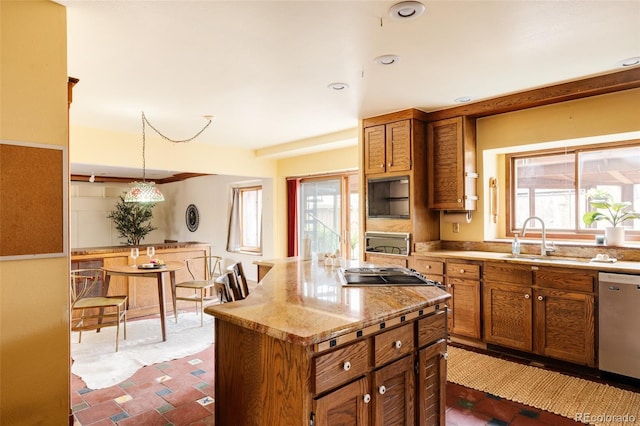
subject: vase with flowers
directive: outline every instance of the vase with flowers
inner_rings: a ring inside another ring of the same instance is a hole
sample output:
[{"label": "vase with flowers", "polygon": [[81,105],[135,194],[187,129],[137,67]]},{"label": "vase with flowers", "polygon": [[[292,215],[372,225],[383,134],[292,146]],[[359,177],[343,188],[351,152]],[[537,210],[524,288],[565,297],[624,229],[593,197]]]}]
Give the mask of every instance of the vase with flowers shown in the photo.
[{"label": "vase with flowers", "polygon": [[605,228],[605,239],[607,245],[615,246],[619,246],[623,244],[625,240],[624,228],[621,226],[624,221],[634,219],[640,219],[640,213],[628,209],[632,206],[632,202],[616,202],[611,194],[604,190],[593,188],[586,192],[590,204],[595,210],[585,213],[582,218],[584,223],[588,226],[595,222],[604,220],[610,223],[610,227]]}]

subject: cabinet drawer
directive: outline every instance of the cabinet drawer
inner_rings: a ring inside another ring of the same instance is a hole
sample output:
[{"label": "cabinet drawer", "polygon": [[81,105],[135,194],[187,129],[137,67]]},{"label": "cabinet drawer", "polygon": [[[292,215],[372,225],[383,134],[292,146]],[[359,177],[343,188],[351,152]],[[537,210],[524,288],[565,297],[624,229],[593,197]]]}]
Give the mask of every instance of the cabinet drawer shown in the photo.
[{"label": "cabinet drawer", "polygon": [[315,388],[314,389],[315,394],[319,394],[325,391],[366,373],[369,368],[369,351],[370,347],[369,340],[367,339],[349,345],[343,348],[335,350],[315,358],[314,363]]},{"label": "cabinet drawer", "polygon": [[501,263],[497,263],[485,262],[482,273],[485,282],[496,282],[510,284],[531,285],[533,276],[531,266],[519,264]]},{"label": "cabinet drawer", "polygon": [[439,311],[433,315],[423,318],[418,321],[418,347],[420,348],[437,341],[446,338],[446,311]]},{"label": "cabinet drawer", "polygon": [[411,353],[414,348],[414,341],[413,322],[402,326],[379,334],[374,337],[375,366],[379,366],[385,364],[402,356]]},{"label": "cabinet drawer", "polygon": [[595,292],[595,285],[597,278],[596,272],[586,270],[553,268],[544,268],[540,267],[538,271],[534,271],[535,286],[562,290],[586,292],[591,293]]},{"label": "cabinet drawer", "polygon": [[416,258],[413,259],[413,269],[423,274],[428,275],[443,275],[444,267],[444,262],[427,259]]},{"label": "cabinet drawer", "polygon": [[480,266],[476,264],[453,262],[447,262],[446,267],[446,273],[447,277],[454,277],[467,278],[479,280],[480,278]]},{"label": "cabinet drawer", "polygon": [[390,255],[382,255],[366,254],[366,261],[372,263],[377,266],[398,266],[406,268],[407,266],[407,259],[406,257]]}]

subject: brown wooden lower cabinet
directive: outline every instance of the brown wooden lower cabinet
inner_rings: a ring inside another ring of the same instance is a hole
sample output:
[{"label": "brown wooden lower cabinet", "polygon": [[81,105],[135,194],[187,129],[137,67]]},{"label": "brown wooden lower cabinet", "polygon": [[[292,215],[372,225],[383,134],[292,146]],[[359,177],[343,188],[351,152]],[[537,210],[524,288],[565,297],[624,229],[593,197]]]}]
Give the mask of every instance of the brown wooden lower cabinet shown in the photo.
[{"label": "brown wooden lower cabinet", "polygon": [[595,368],[595,295],[546,289],[539,289],[534,292],[534,316],[536,320],[535,334],[537,351],[542,355],[590,366]]},{"label": "brown wooden lower cabinet", "polygon": [[480,265],[475,262],[458,260],[454,261],[447,260],[446,265],[446,284],[447,290],[452,296],[450,303],[451,308],[450,319],[450,332],[456,335],[468,337],[475,339],[481,339],[481,304]]},{"label": "brown wooden lower cabinet", "polygon": [[374,420],[373,424],[382,426],[391,425],[409,425],[414,423],[415,385],[416,378],[413,355],[409,355],[374,371],[372,385]]},{"label": "brown wooden lower cabinet", "polygon": [[486,262],[484,266],[483,298],[484,336],[486,342],[580,364],[595,368],[595,291],[597,279],[597,272],[586,270]]},{"label": "brown wooden lower cabinet", "polygon": [[406,316],[414,318],[393,327],[380,326],[380,332],[316,353],[313,348],[279,340],[216,318],[215,354],[216,364],[216,424],[252,425],[273,424],[326,426],[343,425],[419,425],[423,426],[444,425],[446,373],[446,310],[440,309],[421,316],[415,312]]},{"label": "brown wooden lower cabinet", "polygon": [[418,394],[417,405],[419,409],[417,413],[418,419],[418,425],[433,425],[444,424],[445,414],[446,387],[442,384],[446,383],[446,341],[442,340],[419,350],[418,355]]},{"label": "brown wooden lower cabinet", "polygon": [[315,399],[313,403],[313,411],[309,424],[318,425],[369,425],[369,406],[371,399],[369,392],[369,382],[368,377],[363,377],[321,397]]}]

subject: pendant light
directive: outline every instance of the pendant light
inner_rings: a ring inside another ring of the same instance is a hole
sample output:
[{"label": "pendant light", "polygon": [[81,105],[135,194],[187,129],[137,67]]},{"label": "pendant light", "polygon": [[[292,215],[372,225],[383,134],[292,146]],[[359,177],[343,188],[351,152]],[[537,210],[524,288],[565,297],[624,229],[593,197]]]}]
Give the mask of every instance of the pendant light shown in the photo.
[{"label": "pendant light", "polygon": [[164,135],[148,122],[143,110],[142,115],[142,159],[143,171],[142,182],[135,181],[124,197],[124,202],[155,203],[164,201],[164,197],[160,190],[156,187],[154,182],[146,182],[146,161],[145,157],[146,141],[146,126],[147,124],[164,139],[174,143],[184,143],[192,141],[202,133],[211,123],[211,116],[204,116],[207,121],[206,125],[197,133],[191,138],[183,140],[173,140]]}]

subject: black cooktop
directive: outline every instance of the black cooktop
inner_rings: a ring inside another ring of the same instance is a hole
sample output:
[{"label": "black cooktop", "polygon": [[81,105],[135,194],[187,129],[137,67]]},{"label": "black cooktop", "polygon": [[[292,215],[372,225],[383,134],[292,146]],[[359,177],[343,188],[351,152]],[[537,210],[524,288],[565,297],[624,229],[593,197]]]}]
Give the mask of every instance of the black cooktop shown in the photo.
[{"label": "black cooktop", "polygon": [[438,283],[424,277],[415,271],[405,268],[384,268],[374,267],[372,268],[349,268],[340,270],[340,275],[343,285],[352,286],[389,285],[438,285]]}]

